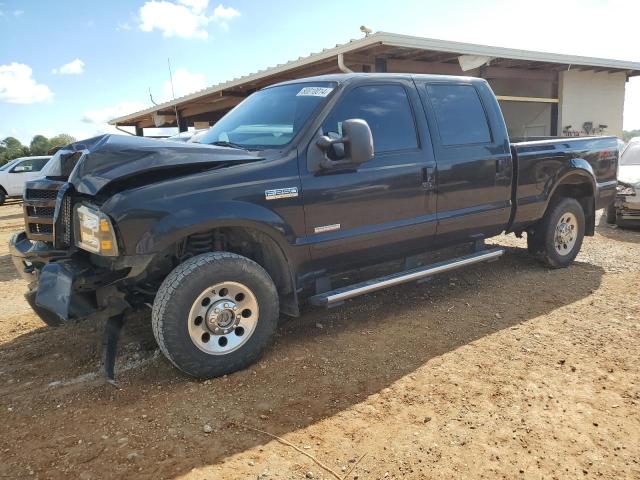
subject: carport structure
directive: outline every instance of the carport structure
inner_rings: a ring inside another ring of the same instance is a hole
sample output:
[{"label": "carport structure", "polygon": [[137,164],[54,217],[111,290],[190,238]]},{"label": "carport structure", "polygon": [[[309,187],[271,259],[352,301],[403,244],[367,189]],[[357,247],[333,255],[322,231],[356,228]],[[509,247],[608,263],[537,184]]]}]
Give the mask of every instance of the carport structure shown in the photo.
[{"label": "carport structure", "polygon": [[376,72],[421,73],[472,76],[486,78],[499,99],[511,137],[527,137],[557,135],[611,134],[622,136],[625,83],[631,76],[640,75],[640,62],[634,62],[521,50],[378,32],[362,38],[220,84],[110,121],[113,126],[134,126],[137,135],[144,135],[144,128],[178,126],[180,132],[191,126],[201,127],[213,124],[248,95],[261,88],[282,81],[338,72]]}]

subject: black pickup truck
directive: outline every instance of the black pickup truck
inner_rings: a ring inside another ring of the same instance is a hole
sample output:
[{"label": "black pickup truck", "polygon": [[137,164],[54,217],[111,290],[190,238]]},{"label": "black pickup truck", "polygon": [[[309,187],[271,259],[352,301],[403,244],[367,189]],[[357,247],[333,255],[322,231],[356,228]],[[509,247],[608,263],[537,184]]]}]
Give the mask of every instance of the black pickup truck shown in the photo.
[{"label": "black pickup truck", "polygon": [[[606,207],[616,196],[617,140],[612,137],[564,138],[510,143],[498,102],[485,79],[403,74],[347,74],[315,77],[283,83],[255,92],[213,126],[197,143],[179,143],[136,137],[106,135],[71,144],[54,155],[55,166],[47,178],[27,184],[24,196],[25,232],[17,233],[9,243],[17,270],[30,283],[26,298],[37,314],[49,325],[80,319],[106,318],[106,372],[112,378],[117,335],[128,313],[151,306],[153,330],[160,349],[176,367],[195,377],[213,377],[244,368],[259,357],[274,333],[280,313],[296,316],[302,303],[331,307],[358,295],[474,263],[494,260],[504,253],[501,248],[485,248],[484,239],[506,232],[526,233],[529,251],[552,268],[569,266],[579,252],[584,236],[594,234],[596,210]],[[469,247],[460,255],[421,265],[417,256],[455,245]],[[353,270],[360,274],[359,280],[345,286],[338,281]],[[376,266],[376,275],[367,277],[367,268]]]}]

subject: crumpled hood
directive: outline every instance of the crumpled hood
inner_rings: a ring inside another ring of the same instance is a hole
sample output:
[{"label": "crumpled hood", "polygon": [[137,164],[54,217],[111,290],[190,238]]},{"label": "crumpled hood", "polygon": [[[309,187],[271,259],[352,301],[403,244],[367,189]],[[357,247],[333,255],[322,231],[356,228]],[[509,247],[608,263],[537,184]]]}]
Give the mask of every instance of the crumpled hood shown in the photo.
[{"label": "crumpled hood", "polygon": [[640,186],[640,165],[619,165],[618,170],[618,181],[634,186]]},{"label": "crumpled hood", "polygon": [[188,171],[190,166],[195,171],[204,167],[262,160],[250,151],[203,144],[177,142],[132,136],[108,134],[73,143],[56,153],[54,159],[56,163],[47,175],[54,177],[67,177],[78,192],[91,195],[95,195],[110,183],[155,171],[166,170],[181,173]]}]

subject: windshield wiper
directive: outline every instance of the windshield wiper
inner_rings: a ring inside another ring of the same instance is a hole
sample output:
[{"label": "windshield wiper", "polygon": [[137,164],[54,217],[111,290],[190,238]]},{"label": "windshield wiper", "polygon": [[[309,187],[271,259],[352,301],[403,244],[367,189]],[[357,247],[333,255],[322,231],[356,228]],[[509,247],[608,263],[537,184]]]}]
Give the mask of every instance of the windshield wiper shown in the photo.
[{"label": "windshield wiper", "polygon": [[222,141],[216,141],[211,143],[212,145],[221,146],[245,150],[249,150],[247,148],[239,144],[233,143],[234,142]]}]

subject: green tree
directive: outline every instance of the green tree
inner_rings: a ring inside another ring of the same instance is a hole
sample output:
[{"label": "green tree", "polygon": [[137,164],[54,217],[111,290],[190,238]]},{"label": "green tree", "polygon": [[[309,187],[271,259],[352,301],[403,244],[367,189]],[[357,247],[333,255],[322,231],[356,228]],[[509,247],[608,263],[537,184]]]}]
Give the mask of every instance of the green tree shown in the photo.
[{"label": "green tree", "polygon": [[640,129],[635,129],[637,130],[625,131],[623,133],[623,139],[624,141],[628,141],[632,138],[636,137],[640,137]]},{"label": "green tree", "polygon": [[30,144],[30,150],[32,155],[45,155],[51,147],[50,142],[45,136],[41,135],[35,135],[32,140]]},{"label": "green tree", "polygon": [[29,147],[22,145],[20,141],[14,137],[6,137],[1,143],[5,149],[5,161],[7,161],[24,156],[28,156],[30,154]]},{"label": "green tree", "polygon": [[64,133],[53,137],[49,140],[49,144],[50,148],[58,147],[61,146],[65,146],[76,141],[76,139],[70,135]]}]

